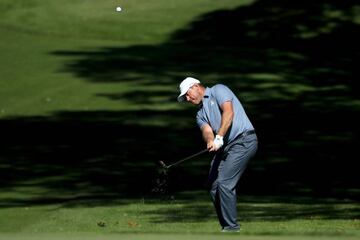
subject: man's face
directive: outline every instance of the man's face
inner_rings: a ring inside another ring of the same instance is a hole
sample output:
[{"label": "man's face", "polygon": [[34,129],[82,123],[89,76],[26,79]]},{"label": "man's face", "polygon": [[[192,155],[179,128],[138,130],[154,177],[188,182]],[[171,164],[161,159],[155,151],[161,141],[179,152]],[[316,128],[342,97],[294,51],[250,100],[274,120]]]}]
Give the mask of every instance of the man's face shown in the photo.
[{"label": "man's face", "polygon": [[194,84],[187,92],[185,98],[186,96],[186,101],[191,103],[195,105],[197,105],[201,103],[202,97],[200,86],[198,84]]}]

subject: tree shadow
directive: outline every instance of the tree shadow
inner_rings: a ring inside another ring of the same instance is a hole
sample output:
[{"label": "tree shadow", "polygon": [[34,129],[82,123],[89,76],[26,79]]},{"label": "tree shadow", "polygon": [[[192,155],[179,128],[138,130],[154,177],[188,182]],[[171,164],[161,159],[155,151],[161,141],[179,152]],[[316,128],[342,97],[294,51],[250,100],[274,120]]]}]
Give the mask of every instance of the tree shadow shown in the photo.
[{"label": "tree shadow", "polygon": [[[359,198],[359,180],[355,166],[357,153],[359,112],[358,84],[359,70],[353,66],[359,55],[359,26],[354,19],[359,15],[356,1],[339,2],[335,1],[303,1],[290,4],[285,1],[271,1],[259,0],[250,5],[228,10],[216,11],[200,16],[187,26],[177,31],[164,44],[123,47],[106,47],[89,51],[61,50],[49,53],[55,56],[68,57],[68,62],[61,71],[73,73],[88,82],[130,84],[137,86],[119,93],[97,93],[97,96],[117,101],[125,100],[134,104],[141,104],[141,109],[130,111],[99,111],[59,112],[50,117],[20,117],[0,121],[2,136],[0,159],[1,190],[15,190],[24,187],[45,187],[49,194],[60,194],[74,197],[64,198],[49,198],[34,190],[35,198],[19,200],[7,198],[2,206],[15,206],[31,203],[62,202],[85,198],[107,198],[143,196],[151,191],[151,181],[157,174],[156,168],[158,160],[180,158],[203,148],[198,130],[194,124],[194,109],[166,110],[153,110],[155,106],[163,106],[176,99],[178,82],[188,75],[198,77],[206,86],[221,82],[233,89],[243,103],[257,130],[260,146],[258,154],[249,167],[239,186],[241,192],[261,195],[288,194],[346,198]],[[201,161],[189,162],[171,173],[173,191],[201,189],[206,177],[208,159]]]},{"label": "tree shadow", "polygon": [[[321,198],[292,196],[249,196],[239,195],[238,212],[238,218],[240,222],[266,221],[273,222],[289,220],[297,220],[301,219],[306,220],[353,220],[360,218],[360,208],[355,201],[345,201],[332,198],[325,199]],[[155,210],[149,210],[143,212],[149,216],[152,222],[157,223],[187,222],[191,223],[206,222],[212,219],[217,219],[213,204],[209,201],[210,196],[203,191],[196,191],[196,199],[193,198],[194,192],[185,192],[178,194],[178,198],[168,202]]]},{"label": "tree shadow", "polygon": [[[174,127],[169,131],[169,127],[175,122],[183,118],[183,111],[148,111],[100,112],[60,112],[50,117],[28,117],[4,120],[0,120],[0,130],[4,137],[1,141],[1,164],[0,169],[1,175],[0,186],[3,191],[13,191],[15,197],[2,198],[0,207],[13,206],[61,203],[91,199],[129,198],[149,195],[151,190],[154,186],[154,180],[158,176],[159,160],[170,162],[177,160],[175,156],[182,156],[196,151],[202,147],[200,140],[193,139],[191,146],[184,149],[178,147],[194,137],[193,128],[184,129]],[[172,186],[173,190],[177,191],[192,184],[190,178],[182,181],[184,185]],[[163,126],[151,126],[154,118],[161,119],[169,125]],[[149,122],[141,122],[136,119],[145,119]],[[24,194],[22,198],[18,199],[17,195]]]},{"label": "tree shadow", "polygon": [[[360,215],[360,208],[354,204],[344,205],[334,203],[318,202],[316,200],[312,199],[307,203],[276,202],[270,197],[265,197],[266,203],[249,203],[246,198],[241,200],[238,206],[239,221],[242,222],[265,221],[263,220],[274,222],[279,221],[301,219],[310,220],[349,220],[358,219]],[[153,222],[158,223],[185,222],[205,222],[210,220],[208,219],[217,219],[213,206],[209,203],[188,201],[180,202],[175,206],[170,204],[167,206],[165,205],[158,209],[145,212],[146,214],[150,215]]]}]

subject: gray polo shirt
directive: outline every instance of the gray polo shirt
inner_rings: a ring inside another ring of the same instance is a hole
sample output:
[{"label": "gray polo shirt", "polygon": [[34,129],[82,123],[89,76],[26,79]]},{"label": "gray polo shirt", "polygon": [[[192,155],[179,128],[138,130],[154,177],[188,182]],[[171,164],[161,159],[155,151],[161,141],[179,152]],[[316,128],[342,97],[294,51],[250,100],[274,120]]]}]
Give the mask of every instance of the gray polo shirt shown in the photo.
[{"label": "gray polo shirt", "polygon": [[197,123],[200,128],[205,124],[209,124],[216,135],[221,125],[221,114],[222,114],[220,106],[224,103],[228,101],[232,101],[233,107],[234,115],[232,124],[224,137],[224,142],[226,143],[233,140],[240,134],[246,131],[253,130],[253,126],[247,116],[242,105],[238,99],[230,89],[224,85],[218,84],[210,88],[206,88],[204,97],[197,113],[196,119]]}]

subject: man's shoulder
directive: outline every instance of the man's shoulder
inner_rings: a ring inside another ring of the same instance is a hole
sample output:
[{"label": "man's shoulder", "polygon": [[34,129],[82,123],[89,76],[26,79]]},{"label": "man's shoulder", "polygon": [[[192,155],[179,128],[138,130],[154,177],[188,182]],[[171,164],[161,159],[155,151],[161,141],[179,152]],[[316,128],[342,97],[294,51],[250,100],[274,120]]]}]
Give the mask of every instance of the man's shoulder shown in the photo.
[{"label": "man's shoulder", "polygon": [[214,85],[210,88],[213,89],[218,89],[227,88],[227,86],[223,85],[225,84],[219,83]]},{"label": "man's shoulder", "polygon": [[226,85],[219,83],[221,84],[218,84],[214,85],[211,89],[214,94],[220,94],[226,92],[231,91]]}]

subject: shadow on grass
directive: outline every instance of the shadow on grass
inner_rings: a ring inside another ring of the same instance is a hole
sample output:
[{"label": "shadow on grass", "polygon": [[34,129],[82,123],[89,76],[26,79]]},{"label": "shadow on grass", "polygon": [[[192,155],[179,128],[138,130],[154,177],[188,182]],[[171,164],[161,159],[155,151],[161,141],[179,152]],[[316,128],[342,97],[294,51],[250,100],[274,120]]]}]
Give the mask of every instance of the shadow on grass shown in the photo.
[{"label": "shadow on grass", "polygon": [[[360,216],[360,206],[354,201],[345,201],[332,198],[325,199],[321,198],[305,197],[273,196],[265,196],[259,197],[239,195],[238,212],[238,218],[240,222],[266,221],[303,220],[352,220],[357,221]],[[151,216],[151,220],[156,223],[187,222],[204,222],[217,219],[216,214],[212,205],[209,200],[210,196],[204,192],[196,192],[178,193],[178,198],[171,201],[165,202],[155,210],[148,211],[144,211],[144,214]],[[196,194],[196,199],[192,196]]]},{"label": "shadow on grass", "polygon": [[[258,203],[253,204],[247,203],[245,198],[245,203],[241,202],[238,209],[239,221],[244,221],[248,222],[255,221],[272,221],[295,220],[293,219],[302,220],[352,220],[359,219],[360,215],[360,207],[354,203],[350,204],[342,204],[313,203],[309,204],[293,203],[280,203],[276,202],[260,204]],[[188,202],[180,206],[163,206],[160,208],[153,211],[144,212],[152,216],[152,221],[156,223],[183,222],[200,222],[212,220],[217,218],[212,205],[208,204],[200,204],[196,202]]]},{"label": "shadow on grass", "polygon": [[[110,199],[132,197],[141,197],[150,193],[153,179],[157,176],[157,160],[177,160],[203,148],[199,132],[194,125],[192,109],[154,110],[168,105],[168,101],[175,101],[178,83],[187,75],[198,77],[208,86],[220,82],[230,86],[242,101],[257,130],[260,143],[258,155],[251,163],[239,187],[242,193],[257,195],[299,195],[323,197],[359,198],[359,179],[355,165],[357,156],[359,111],[359,71],[352,65],[359,57],[359,26],[354,19],[359,16],[355,1],[340,3],[336,1],[302,1],[291,6],[285,1],[257,1],[251,5],[224,11],[216,11],[200,16],[189,25],[173,34],[169,40],[161,45],[101,48],[90,51],[63,50],[50,53],[57,57],[66,57],[70,60],[61,71],[73,73],[90,82],[100,83],[115,82],[122,86],[137,86],[119,94],[100,92],[96,96],[140,106],[138,110],[113,112],[105,111],[58,112],[49,117],[23,117],[0,120],[2,137],[0,158],[1,190],[11,192],[14,196],[2,197],[1,207],[54,203],[65,203],[73,200],[104,199],[100,205]],[[172,191],[203,189],[210,157],[204,157],[198,160],[187,163],[171,173],[170,178]],[[23,188],[33,195],[23,197]],[[340,39],[346,39],[346,43],[340,43]]]},{"label": "shadow on grass", "polygon": [[[25,194],[21,197],[2,199],[0,206],[16,206],[24,204],[48,204],[95,198],[101,199],[120,198],[149,195],[155,183],[153,182],[158,175],[158,161],[172,162],[178,159],[173,156],[182,156],[187,153],[192,153],[203,147],[200,139],[185,149],[179,148],[189,139],[194,137],[193,129],[186,130],[174,127],[169,131],[169,126],[160,127],[155,125],[151,127],[159,118],[171,125],[183,118],[181,111],[101,112],[95,112],[70,112],[60,113],[49,118],[45,117],[1,120],[1,132],[6,138],[1,141],[1,175],[0,186],[3,191],[10,191],[17,195]],[[185,179],[181,188],[192,184]],[[136,126],[133,122],[140,122]],[[173,186],[174,190],[178,187]]]}]

